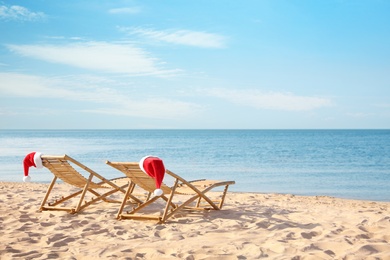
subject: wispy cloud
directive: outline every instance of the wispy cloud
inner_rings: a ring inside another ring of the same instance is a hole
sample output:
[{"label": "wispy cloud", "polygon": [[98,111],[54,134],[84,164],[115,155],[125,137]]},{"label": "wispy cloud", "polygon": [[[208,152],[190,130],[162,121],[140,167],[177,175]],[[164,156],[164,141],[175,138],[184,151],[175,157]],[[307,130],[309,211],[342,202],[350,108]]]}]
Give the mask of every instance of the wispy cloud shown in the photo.
[{"label": "wispy cloud", "polygon": [[291,111],[307,111],[331,105],[331,100],[324,98],[305,96],[300,96],[289,93],[277,92],[263,92],[255,90],[234,90],[218,88],[206,90],[207,95],[223,99],[230,102],[244,106],[252,107],[258,109],[276,110]]},{"label": "wispy cloud", "polygon": [[75,43],[60,45],[7,45],[8,49],[20,55],[31,57],[49,62],[63,64],[80,68],[108,73],[118,73],[136,76],[143,75],[170,76],[179,72],[179,70],[169,70],[162,67],[164,63],[155,58],[149,53],[141,49],[129,44],[121,44],[102,42],[87,42],[83,43]]},{"label": "wispy cloud", "polygon": [[356,118],[367,118],[372,116],[376,114],[372,113],[368,113],[357,112],[353,113],[347,113],[345,114],[349,117]]},{"label": "wispy cloud", "polygon": [[137,7],[123,7],[121,8],[113,8],[108,10],[109,13],[112,14],[136,14],[141,12],[141,8]]},{"label": "wispy cloud", "polygon": [[149,118],[166,119],[179,119],[188,118],[202,112],[202,107],[191,103],[174,100],[163,98],[153,98],[141,101],[131,100],[126,99],[114,108],[107,107],[107,108],[92,109],[90,110],[86,109],[84,112],[122,116],[143,117]]},{"label": "wispy cloud", "polygon": [[46,15],[42,12],[34,12],[22,6],[15,5],[11,6],[7,7],[9,6],[2,5],[1,7],[0,5],[0,19],[7,20],[11,20],[30,21],[34,21],[42,19],[46,17]]},{"label": "wispy cloud", "polygon": [[159,30],[149,29],[137,27],[122,27],[118,29],[126,32],[131,35],[136,35],[157,41],[166,42],[175,44],[191,46],[205,48],[225,48],[227,39],[222,35],[204,32],[187,30]]},{"label": "wispy cloud", "polygon": [[390,108],[390,103],[381,103],[377,104],[374,104],[375,107],[384,108]]},{"label": "wispy cloud", "polygon": [[[95,77],[79,76],[51,78],[15,73],[0,73],[0,97],[22,97],[58,100],[83,101],[85,106],[80,112],[140,117],[166,119],[176,119],[189,117],[201,112],[201,107],[195,104],[162,97],[156,98],[145,98],[120,92],[112,88],[106,86],[115,83],[104,78]],[[98,109],[93,106],[89,106],[88,103],[100,104]]]}]

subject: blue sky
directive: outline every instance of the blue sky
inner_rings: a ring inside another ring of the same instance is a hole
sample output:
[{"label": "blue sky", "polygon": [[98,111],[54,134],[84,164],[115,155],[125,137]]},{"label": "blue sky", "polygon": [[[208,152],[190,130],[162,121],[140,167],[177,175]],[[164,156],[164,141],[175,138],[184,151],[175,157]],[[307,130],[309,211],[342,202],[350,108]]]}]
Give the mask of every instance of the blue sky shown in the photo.
[{"label": "blue sky", "polygon": [[0,1],[0,129],[146,129],[297,129],[390,128],[390,1],[382,0],[264,0],[242,1],[223,0],[207,1],[82,1],[78,0],[56,1]]}]

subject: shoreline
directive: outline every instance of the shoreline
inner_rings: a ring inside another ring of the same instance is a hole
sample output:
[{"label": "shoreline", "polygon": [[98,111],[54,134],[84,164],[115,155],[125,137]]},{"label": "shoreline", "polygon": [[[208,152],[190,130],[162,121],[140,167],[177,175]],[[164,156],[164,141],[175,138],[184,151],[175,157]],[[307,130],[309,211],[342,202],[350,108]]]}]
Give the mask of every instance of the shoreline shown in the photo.
[{"label": "shoreline", "polygon": [[[319,194],[312,194],[296,193],[280,192],[252,191],[234,191],[235,186],[232,186],[229,190],[230,193],[241,194],[271,194],[290,195],[294,196],[311,197],[326,197],[339,199],[348,200],[352,200],[370,202],[379,202],[390,203],[390,198],[388,199],[376,199],[378,200],[372,199],[357,198],[346,196],[344,197],[335,195]],[[38,184],[49,185],[51,181],[52,180],[47,180],[49,181],[33,181],[29,183],[31,184]],[[13,183],[26,184],[22,181],[18,181],[0,180],[0,183],[6,183],[13,184]],[[121,179],[122,176],[117,177]]]},{"label": "shoreline", "polygon": [[[115,218],[119,205],[111,203],[96,203],[75,215],[59,211],[38,211],[42,199],[49,184],[38,183],[0,182],[0,259],[24,258],[29,259],[69,258],[98,259],[118,258],[145,259],[254,259],[265,257],[273,259],[390,259],[390,202],[384,202],[344,199],[325,196],[305,196],[286,194],[242,192],[228,192],[223,210],[182,214],[163,224],[156,224],[152,221],[119,220]],[[58,184],[58,191],[64,193],[74,188],[66,184]]]}]

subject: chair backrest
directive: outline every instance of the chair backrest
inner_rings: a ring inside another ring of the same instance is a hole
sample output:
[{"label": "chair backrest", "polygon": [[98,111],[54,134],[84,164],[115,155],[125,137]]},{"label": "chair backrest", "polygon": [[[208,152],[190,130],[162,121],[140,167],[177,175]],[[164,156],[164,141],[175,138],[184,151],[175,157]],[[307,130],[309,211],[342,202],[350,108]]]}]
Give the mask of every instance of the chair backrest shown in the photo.
[{"label": "chair backrest", "polygon": [[[122,172],[135,184],[145,190],[149,192],[153,192],[156,188],[155,180],[140,169],[139,164],[138,162],[106,162],[106,163]],[[169,194],[171,192],[171,188],[169,188],[166,184],[162,183],[161,188],[165,194]]]},{"label": "chair backrest", "polygon": [[[84,187],[88,181],[85,177],[78,172],[74,167],[72,167],[68,161],[68,159],[72,159],[66,155],[62,156],[48,156],[44,155],[42,158],[42,164],[47,168],[57,177],[65,182],[69,184],[80,188],[84,188]],[[101,186],[91,181],[89,187],[93,189],[101,188]]]}]

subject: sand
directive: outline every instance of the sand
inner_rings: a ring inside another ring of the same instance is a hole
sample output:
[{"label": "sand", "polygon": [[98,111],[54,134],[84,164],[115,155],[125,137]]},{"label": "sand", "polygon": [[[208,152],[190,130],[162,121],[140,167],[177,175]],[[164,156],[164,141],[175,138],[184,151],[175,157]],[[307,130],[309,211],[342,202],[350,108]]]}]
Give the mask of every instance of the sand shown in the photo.
[{"label": "sand", "polygon": [[[74,215],[59,211],[49,211],[39,212],[38,208],[47,188],[48,184],[0,182],[0,259],[181,259],[328,259],[390,259],[390,202],[377,202],[350,200],[320,196],[315,197],[280,194],[240,193],[229,192],[223,210],[198,213],[183,214],[164,224],[156,224],[150,221],[116,220],[115,218],[119,205],[110,203],[97,203]],[[61,183],[59,190],[65,192],[71,190],[70,186]]]}]

